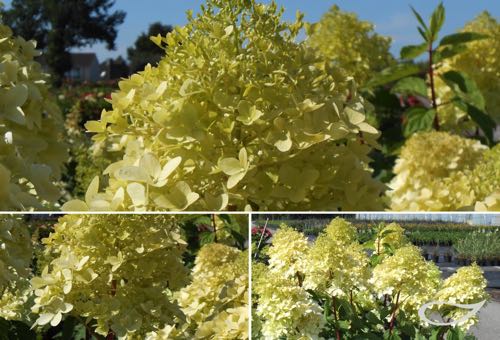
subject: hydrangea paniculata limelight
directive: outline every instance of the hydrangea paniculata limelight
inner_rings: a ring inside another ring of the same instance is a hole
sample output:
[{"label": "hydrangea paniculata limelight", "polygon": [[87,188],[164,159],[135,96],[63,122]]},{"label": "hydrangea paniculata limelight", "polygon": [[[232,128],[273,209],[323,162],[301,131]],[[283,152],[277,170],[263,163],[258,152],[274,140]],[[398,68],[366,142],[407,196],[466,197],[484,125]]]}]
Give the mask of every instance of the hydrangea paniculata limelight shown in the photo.
[{"label": "hydrangea paniculata limelight", "polygon": [[205,246],[198,253],[192,273],[192,282],[177,294],[177,300],[187,318],[187,324],[182,331],[187,338],[206,339],[248,339],[248,306],[249,300],[248,283],[248,253],[222,244],[213,243]]},{"label": "hydrangea paniculata limelight", "polygon": [[482,160],[474,169],[471,176],[472,185],[474,189],[478,202],[476,202],[476,210],[481,210],[500,211],[500,144],[498,144],[491,149],[485,152]]},{"label": "hydrangea paniculata limelight", "polygon": [[154,215],[68,215],[60,218],[50,236],[43,240],[45,246],[46,265],[39,276],[34,277],[31,281],[35,296],[33,311],[38,316],[35,325],[50,324],[57,327],[65,314],[87,317],[96,321],[96,333],[106,336],[111,329],[118,337],[133,336],[143,336],[149,332],[173,324],[176,318],[183,319],[183,313],[174,301],[173,292],[183,287],[187,282],[187,270],[182,263],[182,254],[186,245],[181,236],[179,227],[174,216]]},{"label": "hydrangea paniculata limelight", "polygon": [[482,145],[479,141],[465,138],[444,132],[418,132],[406,141],[394,168],[395,177],[389,185],[390,189],[387,193],[390,200],[390,209],[396,211],[452,211],[472,205],[475,201],[475,195],[469,179],[471,171],[480,161],[487,147]]},{"label": "hydrangea paniculata limelight", "polygon": [[[480,267],[474,264],[470,266],[459,268],[456,273],[446,279],[441,288],[437,293],[434,300],[462,304],[472,304],[481,302],[485,300],[489,300],[489,296],[485,290],[487,282]],[[467,314],[469,310],[443,305],[440,311],[447,317],[456,320]],[[459,326],[466,330],[478,321],[477,314]]]},{"label": "hydrangea paniculata limelight", "polygon": [[60,179],[63,166],[68,157],[66,147],[62,140],[63,123],[61,113],[55,102],[49,93],[48,76],[42,72],[42,66],[34,61],[34,57],[39,56],[40,52],[36,50],[36,42],[26,41],[20,37],[15,37],[7,26],[1,24],[0,17],[0,210],[22,210],[51,208],[61,195],[60,191],[54,184]]},{"label": "hydrangea paniculata limelight", "polygon": [[358,242],[346,243],[333,237],[327,233],[322,233],[317,239],[308,253],[303,255],[305,258],[305,263],[303,272],[305,277],[303,285],[305,289],[312,289],[321,293],[325,293],[329,296],[348,296],[352,293],[356,293],[367,289],[368,281],[370,277],[369,260],[362,246]]},{"label": "hydrangea paniculata limelight", "polygon": [[375,292],[381,297],[386,294],[392,297],[393,301],[397,299],[401,309],[409,317],[415,321],[419,322],[418,309],[425,303],[431,301],[441,282],[441,274],[438,268],[434,263],[426,261],[422,256],[419,248],[412,245],[407,245],[396,250],[393,255],[384,259],[381,264],[377,265],[373,270],[373,275],[371,279]]},{"label": "hydrangea paniculata limelight", "polygon": [[394,63],[394,59],[389,51],[391,42],[391,38],[379,35],[374,32],[374,25],[367,21],[360,21],[356,14],[343,12],[338,6],[334,5],[321,19],[318,23],[310,26],[307,42],[311,46],[315,48],[326,60],[330,61],[339,68],[341,72],[347,76],[352,76],[358,84],[363,85],[376,73],[380,71]]},{"label": "hydrangea paniculata limelight", "polygon": [[269,271],[268,273],[259,277],[255,284],[254,291],[259,298],[259,303],[256,310],[256,314],[263,320],[261,330],[264,339],[278,339],[285,337],[288,339],[319,339],[319,334],[324,324],[323,314],[322,308],[313,300],[305,289],[299,286],[295,280],[285,278],[279,273]]},{"label": "hydrangea paniculata limelight", "polygon": [[269,267],[271,272],[278,273],[284,277],[289,278],[293,278],[297,276],[297,273],[302,273],[304,268],[304,262],[303,260],[309,249],[307,238],[303,234],[284,224],[281,224],[279,229],[274,235],[272,242],[272,246],[268,249],[266,254],[269,256]]},{"label": "hydrangea paniculata limelight", "polygon": [[301,14],[293,24],[281,21],[282,11],[274,2],[267,5],[250,0],[208,0],[196,17],[189,13],[187,26],[177,28],[166,36],[153,37],[154,42],[165,50],[165,56],[156,67],[147,66],[144,70],[119,83],[120,90],[112,95],[113,110],[102,112],[101,120],[87,123],[88,132],[93,132],[96,149],[105,142],[123,155],[123,159],[110,165],[104,174],[109,175],[109,184],[99,193],[99,183],[95,182],[89,187],[85,201],[73,201],[65,206],[65,210],[245,210],[381,210],[380,194],[384,186],[372,178],[368,155],[374,144],[379,132],[365,121],[364,102],[357,92],[353,81],[345,78],[339,68],[324,61],[308,45],[294,41],[303,26]]},{"label": "hydrangea paniculata limelight", "polygon": [[407,243],[407,240],[404,235],[404,229],[397,223],[394,222],[389,224],[380,230],[379,235],[375,240],[375,247],[376,253],[380,254],[383,253],[385,246],[388,246],[395,250],[401,247]]}]

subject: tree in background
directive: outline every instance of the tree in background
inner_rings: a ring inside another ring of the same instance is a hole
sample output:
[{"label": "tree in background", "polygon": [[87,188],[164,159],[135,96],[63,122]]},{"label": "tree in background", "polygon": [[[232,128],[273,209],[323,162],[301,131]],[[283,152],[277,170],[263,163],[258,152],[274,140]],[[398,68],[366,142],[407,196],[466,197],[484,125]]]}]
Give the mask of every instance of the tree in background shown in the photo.
[{"label": "tree in background", "polygon": [[13,0],[10,9],[3,11],[4,20],[13,30],[17,34],[27,39],[37,40],[40,48],[45,49],[45,57],[48,65],[51,69],[54,76],[54,84],[60,85],[65,73],[71,69],[70,49],[91,45],[98,42],[105,42],[108,49],[114,49],[117,35],[117,26],[123,23],[126,15],[123,11],[110,12],[115,0],[66,0],[62,1],[52,0]]},{"label": "tree in background", "polygon": [[133,47],[128,48],[127,52],[130,65],[130,71],[134,73],[143,70],[145,66],[149,63],[154,66],[157,64],[164,55],[164,51],[151,41],[149,37],[160,35],[164,36],[173,30],[172,26],[163,24],[159,22],[155,22],[149,26],[148,32],[140,35],[135,42]]}]

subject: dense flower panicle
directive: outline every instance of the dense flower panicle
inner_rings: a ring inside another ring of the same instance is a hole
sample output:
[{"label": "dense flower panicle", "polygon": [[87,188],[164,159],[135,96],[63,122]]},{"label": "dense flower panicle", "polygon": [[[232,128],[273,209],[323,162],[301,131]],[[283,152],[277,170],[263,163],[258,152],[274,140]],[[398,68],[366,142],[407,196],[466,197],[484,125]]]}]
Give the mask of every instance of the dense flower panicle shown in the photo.
[{"label": "dense flower panicle", "polygon": [[204,339],[248,339],[248,306],[249,300],[248,283],[248,253],[225,245],[215,243],[204,246],[198,253],[192,273],[192,282],[177,294],[177,300],[187,318],[187,324],[183,332],[191,338]]},{"label": "dense flower panicle", "polygon": [[101,120],[87,123],[87,130],[97,134],[93,137],[96,150],[104,143],[111,143],[110,148],[122,155],[123,159],[110,165],[104,174],[109,175],[109,185],[100,193],[96,182],[89,187],[85,202],[73,201],[65,206],[65,210],[221,210],[229,208],[239,210],[375,210],[381,208],[380,194],[384,185],[372,178],[368,155],[375,143],[378,131],[365,122],[363,99],[357,92],[353,81],[342,76],[339,68],[321,60],[307,44],[295,42],[303,23],[301,14],[294,23],[283,22],[276,4],[259,4],[252,0],[208,0],[196,17],[189,15],[187,25],[176,29],[165,37],[152,37],[153,41],[167,52],[157,67],[146,66],[145,70],[119,83],[120,90],[112,95],[113,110],[102,112]]},{"label": "dense flower panicle", "polygon": [[[456,273],[444,280],[443,284],[440,290],[436,293],[435,300],[453,303],[464,304],[474,304],[490,299],[485,290],[487,282],[480,267],[475,264],[470,266],[459,268]],[[443,305],[439,310],[444,313],[446,317],[456,320],[467,314],[469,310],[454,307],[447,305]],[[459,326],[466,330],[478,321],[477,314]]]},{"label": "dense flower panicle", "polygon": [[262,325],[260,330],[264,339],[280,339],[284,337],[288,339],[319,339],[319,334],[324,323],[322,315],[322,309],[310,296],[304,288],[299,286],[294,280],[288,279],[277,273],[269,271],[267,274],[263,275],[257,280],[253,291],[258,297],[258,305],[256,309],[256,314],[262,319]]},{"label": "dense flower panicle", "polygon": [[397,223],[393,222],[384,227],[379,233],[379,235],[375,241],[376,252],[380,254],[384,251],[384,246],[386,245],[390,247],[395,250],[400,248],[408,242],[404,234],[404,229]]},{"label": "dense flower panicle", "polygon": [[304,258],[309,251],[309,247],[307,239],[303,234],[282,223],[274,235],[272,241],[272,246],[267,250],[267,254],[269,257],[269,267],[271,272],[279,273],[280,274],[287,278],[291,278],[296,277],[297,273],[303,272],[304,266]]},{"label": "dense flower panicle", "polygon": [[347,296],[351,293],[366,290],[368,286],[368,281],[370,277],[369,260],[361,245],[356,242],[348,244],[333,238],[328,233],[323,233],[318,238],[307,254],[304,254],[305,262],[303,273],[305,278],[303,285],[305,289],[312,289],[319,292],[328,294],[328,296]]},{"label": "dense flower panicle", "polygon": [[420,320],[417,313],[419,308],[425,303],[430,302],[441,282],[439,269],[434,263],[426,261],[422,256],[418,247],[412,245],[408,245],[401,248],[397,249],[393,255],[384,259],[381,264],[377,265],[373,270],[373,275],[371,279],[375,291],[380,297],[387,294],[396,300],[398,295],[400,308],[413,320]]},{"label": "dense flower panicle", "polygon": [[[479,15],[473,20],[465,25],[461,32],[474,32],[487,35],[487,39],[479,40],[467,43],[465,51],[448,60],[443,66],[438,69],[438,72],[444,72],[451,69],[454,70],[464,72],[475,81],[484,97],[488,114],[493,117],[496,122],[500,123],[500,101],[498,93],[500,93],[500,23],[489,13],[486,11]],[[446,127],[455,128],[458,122],[466,116],[464,112],[458,109],[453,105],[446,105],[441,108],[439,112],[442,117]],[[441,94],[443,103],[453,97],[451,90],[442,82],[438,81],[436,85],[437,92]],[[459,124],[459,128],[464,126]],[[469,124],[464,127],[470,127]]]},{"label": "dense flower panicle", "polygon": [[56,327],[66,313],[95,319],[97,326],[94,332],[106,336],[111,329],[118,336],[142,336],[153,330],[173,324],[176,318],[183,319],[183,314],[173,298],[173,292],[184,286],[187,281],[187,271],[182,262],[182,254],[186,245],[181,238],[180,230],[175,216],[153,215],[68,215],[60,218],[49,238],[44,239],[46,261],[48,265],[43,268],[41,275],[35,277],[30,281],[35,295],[33,312],[39,316],[34,325],[44,325],[49,323]]},{"label": "dense flower panicle", "polygon": [[357,239],[357,232],[355,227],[351,223],[340,217],[336,217],[326,226],[322,233],[322,237],[326,237],[332,240],[348,245],[356,241]]},{"label": "dense flower panicle", "polygon": [[469,179],[470,173],[474,167],[481,159],[486,148],[479,141],[465,138],[443,132],[418,132],[408,139],[402,149],[400,156],[396,161],[394,171],[396,175],[389,185],[390,189],[387,194],[390,200],[390,209],[396,211],[453,211],[471,205],[475,202],[475,195]]},{"label": "dense flower panicle", "polygon": [[60,178],[63,165],[67,158],[66,146],[62,141],[63,122],[61,113],[55,102],[49,93],[48,76],[42,72],[42,68],[40,64],[34,61],[34,57],[39,56],[40,52],[36,50],[36,43],[12,35],[12,31],[0,22],[0,210],[21,210],[51,208],[61,195],[59,189],[54,185]]},{"label": "dense flower panicle", "polygon": [[345,75],[353,77],[357,83],[363,85],[377,72],[378,72],[394,63],[394,59],[389,51],[391,42],[391,38],[379,35],[374,30],[374,25],[367,21],[361,21],[356,14],[341,11],[339,7],[334,4],[330,9],[321,19],[318,23],[310,27],[307,43],[319,51],[320,55],[338,67]]},{"label": "dense flower panicle", "polygon": [[[477,201],[485,201],[484,206],[487,207],[491,207],[495,204],[487,204],[487,200],[493,200],[497,202],[496,205],[500,204],[500,144],[498,144],[491,149],[485,152],[484,156],[471,173],[471,185],[473,186]],[[497,206],[497,209],[482,209],[485,210],[500,211],[500,207]]]}]

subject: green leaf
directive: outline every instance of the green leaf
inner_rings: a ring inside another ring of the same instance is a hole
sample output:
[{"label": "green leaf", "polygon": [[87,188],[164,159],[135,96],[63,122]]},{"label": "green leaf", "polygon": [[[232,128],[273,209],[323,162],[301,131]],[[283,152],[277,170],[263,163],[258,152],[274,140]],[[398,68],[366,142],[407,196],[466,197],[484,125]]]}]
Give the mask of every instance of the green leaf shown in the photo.
[{"label": "green leaf", "polygon": [[473,32],[458,32],[460,33],[456,33],[448,35],[442,38],[439,44],[440,48],[441,46],[450,45],[461,44],[484,39],[489,38],[489,36],[487,35],[482,34]]},{"label": "green leaf", "polygon": [[421,107],[415,107],[410,109],[406,113],[407,119],[403,127],[403,133],[405,137],[409,137],[414,133],[420,131],[428,131],[432,130],[433,121],[434,121],[436,113],[435,109],[428,109]]},{"label": "green leaf", "polygon": [[412,64],[399,64],[385,69],[379,73],[375,75],[372,79],[370,79],[366,85],[366,87],[373,87],[383,85],[420,72],[420,68],[416,65]]},{"label": "green leaf", "polygon": [[410,7],[411,9],[418,21],[422,27],[421,29],[419,26],[419,31],[425,40],[428,42],[429,38],[429,29],[419,13],[411,6]]},{"label": "green leaf", "polygon": [[200,245],[204,245],[209,244],[214,242],[215,238],[215,233],[211,232],[204,232],[200,234]]},{"label": "green leaf", "polygon": [[496,128],[496,124],[494,120],[485,112],[474,106],[468,103],[461,101],[455,101],[456,105],[461,109],[465,108],[465,110],[474,122],[480,127],[484,134],[486,138],[489,145],[494,145],[494,129]]},{"label": "green leaf", "polygon": [[443,60],[454,56],[463,52],[467,49],[466,45],[462,44],[459,44],[455,45],[448,45],[442,46],[439,48],[434,52],[433,61],[435,63],[437,63]]},{"label": "green leaf", "polygon": [[442,3],[440,3],[436,9],[434,11],[431,16],[430,25],[430,31],[432,39],[432,41],[435,41],[441,29],[445,19],[445,9]]},{"label": "green leaf", "polygon": [[419,95],[427,97],[427,86],[425,82],[422,78],[414,77],[409,77],[401,79],[397,82],[391,90],[391,93],[396,94],[406,94]]},{"label": "green leaf", "polygon": [[418,57],[428,49],[428,45],[425,41],[423,44],[417,45],[410,45],[402,47],[401,51],[400,52],[401,59],[412,59]]},{"label": "green leaf", "polygon": [[482,110],[485,110],[485,101],[483,96],[477,85],[472,78],[471,78],[466,74],[462,72],[454,71],[449,71],[441,75],[441,77],[446,84],[451,88],[458,97],[473,105]]}]

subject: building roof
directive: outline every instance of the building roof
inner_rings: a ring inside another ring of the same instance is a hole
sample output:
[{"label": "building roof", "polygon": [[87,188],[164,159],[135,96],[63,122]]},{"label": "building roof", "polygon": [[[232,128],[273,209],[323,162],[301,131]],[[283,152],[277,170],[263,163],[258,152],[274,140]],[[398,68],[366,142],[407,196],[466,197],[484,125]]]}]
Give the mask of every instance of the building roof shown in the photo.
[{"label": "building roof", "polygon": [[71,63],[73,67],[77,66],[84,67],[89,67],[94,61],[97,63],[99,62],[95,53],[71,53]]}]

